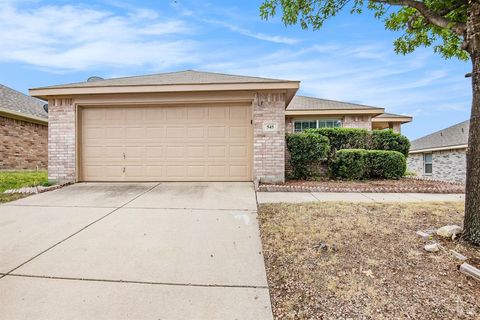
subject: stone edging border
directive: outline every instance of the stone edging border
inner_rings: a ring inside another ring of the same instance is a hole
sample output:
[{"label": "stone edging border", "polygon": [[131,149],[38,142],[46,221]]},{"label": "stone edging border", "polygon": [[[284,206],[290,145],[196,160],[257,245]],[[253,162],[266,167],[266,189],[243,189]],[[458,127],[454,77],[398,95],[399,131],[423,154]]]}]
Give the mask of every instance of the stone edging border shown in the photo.
[{"label": "stone edging border", "polygon": [[32,194],[36,194],[54,190],[59,189],[65,186],[72,184],[73,183],[66,183],[62,184],[59,184],[46,187],[42,186],[27,187],[16,189],[12,189],[4,191],[3,194]]},{"label": "stone edging border", "polygon": [[372,193],[437,193],[441,194],[458,193],[462,193],[457,190],[453,190],[449,188],[421,187],[383,187],[379,186],[373,187],[340,187],[318,186],[283,185],[260,185],[257,189],[257,191],[264,192],[325,192],[354,193],[361,193],[365,192]]}]

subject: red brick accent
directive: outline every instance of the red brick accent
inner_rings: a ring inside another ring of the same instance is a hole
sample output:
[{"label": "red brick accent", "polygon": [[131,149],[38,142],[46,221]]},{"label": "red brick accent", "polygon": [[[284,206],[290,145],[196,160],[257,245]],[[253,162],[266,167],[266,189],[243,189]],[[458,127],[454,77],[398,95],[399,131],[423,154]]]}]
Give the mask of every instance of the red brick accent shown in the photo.
[{"label": "red brick accent", "polygon": [[[260,92],[256,94],[253,104],[254,138],[254,179],[258,179],[262,182],[278,183],[285,181],[285,94],[273,92]],[[263,127],[265,122],[274,122],[277,126],[277,130],[272,132],[265,132]]]},{"label": "red brick accent", "polygon": [[47,168],[47,125],[32,123],[21,120],[12,119],[1,116],[0,119],[0,169],[5,170],[34,170]]},{"label": "red brick accent", "polygon": [[61,183],[72,182],[76,181],[76,118],[75,107],[73,99],[53,99],[49,101],[49,122],[48,135],[49,139],[48,148],[48,175],[49,180],[56,181]]}]

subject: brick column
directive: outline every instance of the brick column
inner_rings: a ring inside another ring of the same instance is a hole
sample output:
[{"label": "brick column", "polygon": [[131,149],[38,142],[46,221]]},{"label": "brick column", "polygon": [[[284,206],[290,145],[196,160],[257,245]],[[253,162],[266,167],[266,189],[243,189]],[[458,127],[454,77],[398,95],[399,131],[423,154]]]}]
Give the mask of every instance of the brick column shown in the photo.
[{"label": "brick column", "polygon": [[393,130],[393,131],[397,133],[401,133],[401,125],[402,124],[394,122],[396,123],[389,123],[389,128]]},{"label": "brick column", "polygon": [[76,176],[76,116],[74,103],[73,99],[53,99],[49,101],[48,147],[48,180],[62,183],[65,182],[75,182]]},{"label": "brick column", "polygon": [[[253,104],[254,142],[254,179],[269,183],[275,183],[284,182],[285,178],[285,94],[274,92],[260,92],[256,94]],[[269,123],[277,125],[275,131],[264,130],[264,125]]]}]

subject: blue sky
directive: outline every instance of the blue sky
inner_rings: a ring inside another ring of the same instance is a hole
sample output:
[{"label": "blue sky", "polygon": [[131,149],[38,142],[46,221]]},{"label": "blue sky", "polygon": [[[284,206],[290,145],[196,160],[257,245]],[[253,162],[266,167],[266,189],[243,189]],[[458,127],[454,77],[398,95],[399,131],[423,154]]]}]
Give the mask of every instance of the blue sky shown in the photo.
[{"label": "blue sky", "polygon": [[0,0],[0,83],[24,92],[33,87],[82,81],[93,75],[113,77],[190,69],[297,80],[302,80],[300,94],[383,107],[389,112],[414,115],[414,122],[403,127],[403,132],[412,139],[467,119],[470,113],[471,93],[470,80],[463,77],[471,68],[469,63],[456,60],[444,60],[427,48],[407,56],[395,55],[392,42],[398,34],[385,30],[382,22],[374,19],[370,13],[359,15],[342,14],[328,21],[320,31],[308,31],[295,27],[286,27],[277,19],[266,21],[260,20],[258,10],[261,0],[239,1],[164,0],[127,2],[117,0],[95,1],[46,1]]}]

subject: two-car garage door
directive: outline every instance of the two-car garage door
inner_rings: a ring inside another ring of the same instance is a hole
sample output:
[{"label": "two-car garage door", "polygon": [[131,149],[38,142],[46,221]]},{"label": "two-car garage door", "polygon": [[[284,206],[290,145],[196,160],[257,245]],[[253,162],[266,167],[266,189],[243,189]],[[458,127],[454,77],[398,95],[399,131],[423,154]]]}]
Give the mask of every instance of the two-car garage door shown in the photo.
[{"label": "two-car garage door", "polygon": [[80,157],[80,180],[85,181],[252,181],[252,145],[251,106],[233,104],[231,105],[187,105],[144,107],[135,106],[113,107],[90,107],[81,109],[80,117],[81,129],[79,145]]}]

